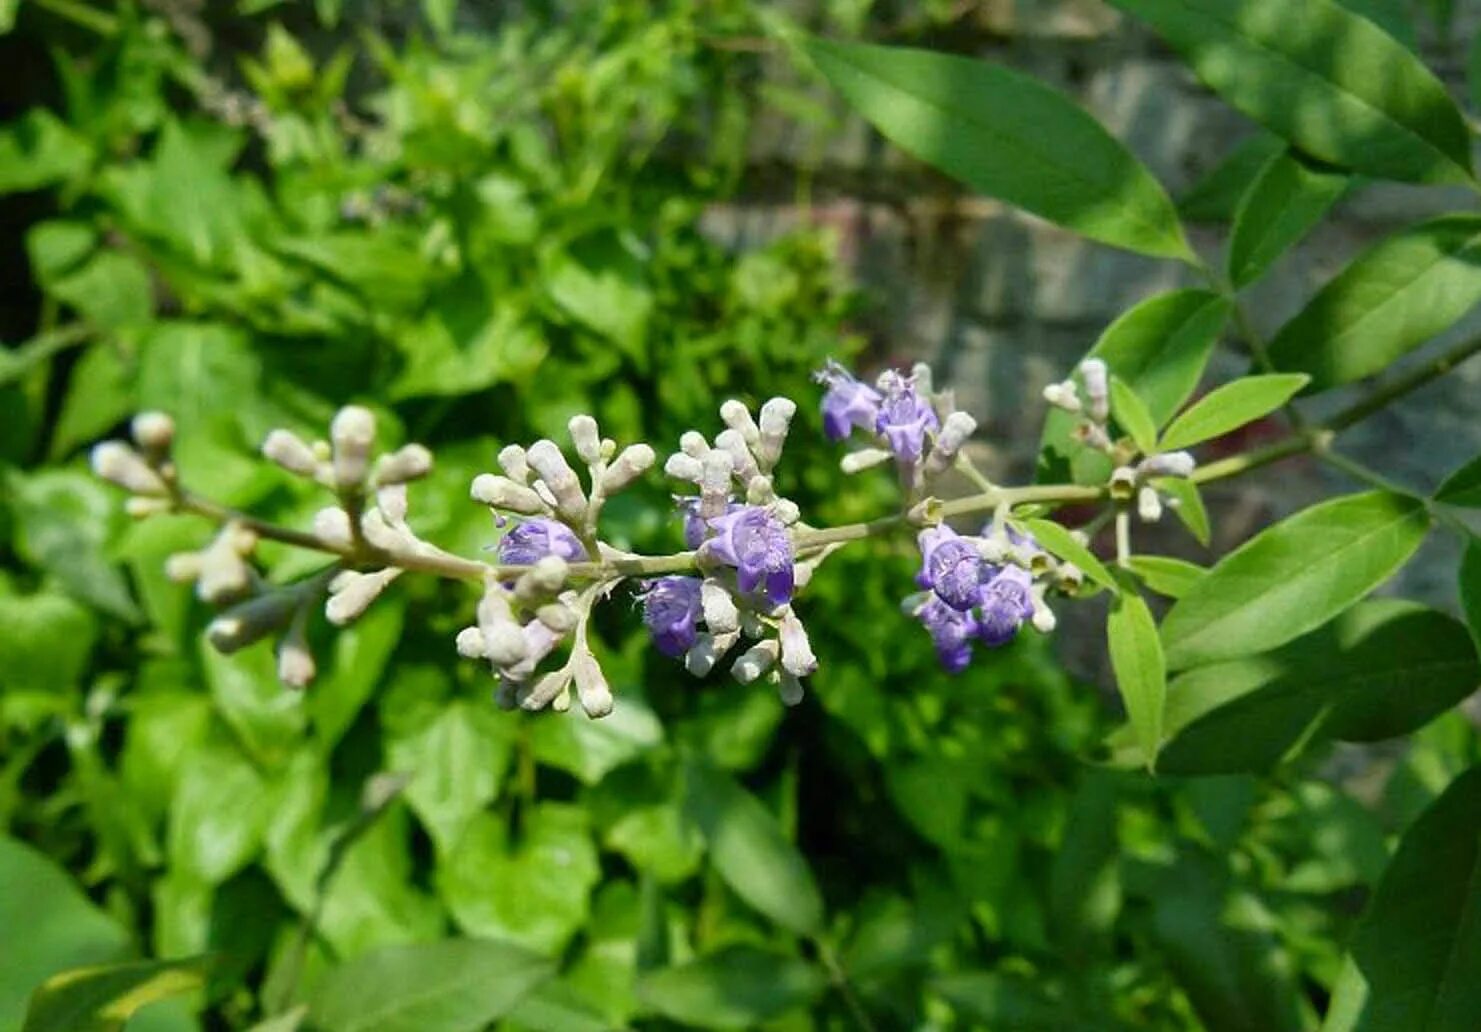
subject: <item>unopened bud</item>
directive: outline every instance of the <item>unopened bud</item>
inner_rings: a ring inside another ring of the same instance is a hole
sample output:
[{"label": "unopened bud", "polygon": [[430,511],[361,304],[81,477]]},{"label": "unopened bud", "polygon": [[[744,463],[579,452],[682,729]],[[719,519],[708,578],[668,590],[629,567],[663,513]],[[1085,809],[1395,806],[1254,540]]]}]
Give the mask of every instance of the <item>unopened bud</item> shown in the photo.
[{"label": "unopened bud", "polygon": [[1138,492],[1137,498],[1138,512],[1140,519],[1144,522],[1152,523],[1160,520],[1162,513],[1162,504],[1157,491],[1149,486],[1143,486]]},{"label": "unopened bud", "polygon": [[327,507],[316,512],[312,521],[313,533],[322,541],[334,547],[348,547],[353,539],[349,517],[343,509],[336,507]]},{"label": "unopened bud", "polygon": [[699,459],[682,452],[670,454],[665,463],[664,470],[666,475],[675,479],[698,483],[703,479],[703,463]]},{"label": "unopened bud", "polygon": [[707,520],[724,515],[728,507],[733,466],[733,460],[729,453],[718,448],[707,453],[702,461],[701,491],[699,515]]},{"label": "unopened bud", "polygon": [[1192,475],[1196,467],[1196,463],[1192,455],[1186,451],[1177,451],[1152,456],[1143,461],[1139,467],[1139,472],[1146,476],[1166,476],[1186,478]]},{"label": "unopened bud", "polygon": [[726,634],[714,635],[706,633],[699,633],[694,644],[685,655],[685,666],[687,671],[694,676],[699,677],[707,676],[718,662],[739,640],[739,633],[734,632]]},{"label": "unopened bud", "polygon": [[929,364],[923,361],[912,364],[911,378],[914,382],[918,392],[923,396],[931,395],[933,388],[933,372]]},{"label": "unopened bud", "polygon": [[743,684],[751,683],[769,671],[777,661],[780,649],[778,642],[774,638],[758,642],[742,654],[731,667],[731,673],[737,681]]},{"label": "unopened bud", "polygon": [[130,426],[132,438],[137,445],[153,458],[162,458],[169,452],[175,433],[175,424],[172,418],[165,413],[157,411],[146,411],[135,415]]},{"label": "unopened bud", "polygon": [[360,573],[353,571],[345,571],[337,575],[330,585],[330,596],[326,602],[325,611],[326,618],[337,626],[343,626],[359,618],[378,597],[382,592],[402,571],[396,567],[388,567],[371,573]]},{"label": "unopened bud", "polygon": [[591,415],[579,414],[572,417],[568,422],[568,431],[572,439],[577,455],[589,466],[602,461],[600,431],[596,421]]},{"label": "unopened bud", "polygon": [[725,634],[739,630],[740,614],[731,594],[723,585],[713,578],[706,578],[701,585],[701,604],[706,626],[713,634]]},{"label": "unopened bud", "polygon": [[289,631],[280,641],[277,648],[277,675],[280,682],[290,689],[301,690],[308,686],[317,673],[316,662],[304,635],[301,620],[295,620]]},{"label": "unopened bud", "polygon": [[1051,405],[1073,414],[1077,414],[1083,409],[1078,394],[1076,385],[1073,380],[1048,384],[1043,391],[1043,399]]},{"label": "unopened bud", "polygon": [[975,431],[977,426],[975,419],[965,412],[955,411],[946,417],[938,434],[926,466],[926,472],[933,475],[938,475],[947,469],[965,443]]},{"label": "unopened bud", "polygon": [[840,468],[846,474],[855,474],[885,463],[893,458],[893,453],[885,449],[873,448],[866,448],[844,455],[840,460]]},{"label": "unopened bud", "polygon": [[285,626],[293,616],[300,601],[294,592],[278,590],[260,595],[235,606],[213,619],[207,627],[206,636],[211,645],[223,654],[230,654],[254,643]]},{"label": "unopened bud", "polygon": [[711,450],[704,436],[697,431],[689,430],[680,435],[680,448],[682,453],[696,459],[702,459]]},{"label": "unopened bud", "polygon": [[428,476],[433,466],[433,458],[431,452],[422,445],[413,443],[406,445],[392,453],[381,457],[376,466],[375,481],[378,485],[392,485],[401,484]]},{"label": "unopened bud", "polygon": [[[387,551],[395,551],[403,549],[414,549],[419,542],[404,522],[392,523],[387,511],[377,508],[365,512],[361,518],[361,531],[366,541],[374,547]],[[401,510],[404,516],[404,498]]]},{"label": "unopened bud", "polygon": [[397,483],[380,487],[376,493],[376,507],[389,523],[395,525],[404,524],[408,514],[408,493],[405,483]]},{"label": "unopened bud", "polygon": [[754,447],[760,440],[760,432],[747,406],[739,400],[731,399],[721,404],[720,415],[726,425],[740,434],[746,445]]},{"label": "unopened bud", "polygon": [[771,504],[772,513],[779,522],[786,526],[790,526],[800,520],[800,508],[790,499],[780,498]]},{"label": "unopened bud", "polygon": [[515,594],[519,599],[528,600],[552,597],[561,591],[570,575],[569,564],[561,556],[549,555],[539,559],[520,575],[515,586]]},{"label": "unopened bud", "polygon": [[124,507],[126,514],[133,518],[140,519],[170,511],[173,505],[168,499],[150,496],[132,495],[125,500]]},{"label": "unopened bud", "polygon": [[330,435],[333,451],[333,467],[336,486],[342,489],[358,487],[364,482],[368,469],[369,458],[375,435],[375,416],[365,407],[350,405],[340,409],[331,422]]},{"label": "unopened bud", "polygon": [[785,706],[792,707],[799,705],[805,697],[804,687],[799,678],[784,670],[780,672],[777,681],[777,688],[779,697]]},{"label": "unopened bud", "polygon": [[554,633],[563,635],[573,629],[577,622],[577,615],[571,608],[562,602],[557,601],[540,606],[536,612],[536,618]]},{"label": "unopened bud", "polygon": [[499,466],[510,479],[521,485],[527,485],[530,474],[525,449],[517,444],[509,444],[499,452],[497,459]]},{"label": "unopened bud", "polygon": [[765,505],[771,503],[777,497],[772,479],[768,476],[757,474],[748,481],[746,487],[746,496],[747,504],[754,505]]},{"label": "unopened bud", "polygon": [[470,490],[472,500],[491,507],[525,515],[539,515],[548,512],[546,504],[536,491],[517,482],[513,478],[484,473],[474,478]]},{"label": "unopened bud", "polygon": [[716,448],[724,450],[731,456],[733,469],[742,482],[747,482],[761,472],[751,451],[740,432],[728,429],[718,434],[715,440]]},{"label": "unopened bud", "polygon": [[800,619],[789,608],[780,620],[779,635],[782,666],[786,672],[798,678],[812,674],[816,671],[818,663],[805,628]]},{"label": "unopened bud", "polygon": [[290,473],[305,477],[315,477],[319,468],[319,459],[312,447],[288,430],[282,429],[275,429],[268,434],[262,446],[262,455]]},{"label": "unopened bud", "polygon": [[1108,370],[1105,362],[1097,358],[1089,358],[1082,361],[1079,368],[1085,384],[1087,397],[1089,401],[1089,414],[1096,423],[1104,423],[1109,415]]},{"label": "unopened bud", "polygon": [[461,629],[456,637],[455,646],[459,655],[465,658],[473,659],[484,658],[486,654],[483,636],[478,627],[472,626]]},{"label": "unopened bud", "polygon": [[571,680],[571,672],[563,668],[543,675],[531,686],[518,693],[517,700],[519,707],[531,712],[546,708],[568,692]]},{"label": "unopened bud", "polygon": [[608,683],[594,656],[589,652],[582,651],[576,656],[573,663],[574,682],[580,703],[587,716],[594,719],[606,716],[611,712],[614,700]]},{"label": "unopened bud", "polygon": [[790,423],[796,411],[796,404],[789,399],[779,397],[768,400],[762,407],[759,420],[759,443],[757,449],[757,459],[764,471],[769,471],[779,459],[787,437]]},{"label": "unopened bud", "polygon": [[97,444],[91,451],[91,467],[97,476],[131,492],[143,495],[164,495],[167,491],[165,483],[158,473],[129,445],[116,441],[108,441]]},{"label": "unopened bud", "polygon": [[528,463],[548,489],[556,504],[556,508],[560,516],[567,521],[580,521],[585,518],[587,503],[578,478],[557,446],[551,441],[542,439],[531,446],[526,453]]},{"label": "unopened bud", "polygon": [[639,443],[624,448],[609,465],[601,480],[603,492],[608,495],[615,494],[643,474],[655,464],[656,456],[652,447],[644,443]]},{"label": "unopened bud", "polygon": [[1041,633],[1050,633],[1055,629],[1057,622],[1055,615],[1046,602],[1044,595],[1046,589],[1043,584],[1036,584],[1031,593],[1032,614],[1031,619],[1032,626]]}]

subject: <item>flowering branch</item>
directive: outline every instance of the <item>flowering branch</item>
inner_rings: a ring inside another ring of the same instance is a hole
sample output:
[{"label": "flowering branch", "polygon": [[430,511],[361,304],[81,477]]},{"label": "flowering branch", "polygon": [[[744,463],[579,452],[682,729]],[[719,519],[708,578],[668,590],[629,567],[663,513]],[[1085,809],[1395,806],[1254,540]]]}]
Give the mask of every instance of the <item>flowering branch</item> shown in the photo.
[{"label": "flowering branch", "polygon": [[[1178,499],[1167,492],[1170,479],[1202,484],[1242,474],[1298,453],[1328,453],[1333,436],[1481,350],[1479,337],[1376,390],[1318,426],[1303,426],[1271,444],[1199,467],[1187,452],[1157,453],[1154,442],[1118,437],[1110,421],[1113,382],[1103,362],[1087,359],[1074,379],[1046,388],[1046,400],[1077,417],[1076,441],[1110,458],[1112,471],[1104,484],[993,485],[961,452],[976,423],[945,393],[932,392],[928,369],[885,373],[870,387],[831,362],[820,374],[825,433],[839,442],[862,430],[871,440],[839,463],[850,474],[892,461],[905,494],[903,511],[869,521],[819,529],[806,525],[796,504],[777,494],[773,479],[796,407],[789,399],[773,398],[755,416],[738,400],[720,407],[725,428],[711,441],[691,430],[663,466],[668,476],[694,490],[677,498],[687,548],[668,555],[633,555],[600,540],[600,516],[606,500],[652,468],[657,456],[646,443],[619,449],[588,415],[573,417],[568,428],[586,482],[551,440],[499,452],[500,474],[482,473],[471,482],[470,498],[489,507],[501,534],[496,564],[454,555],[418,538],[407,524],[407,485],[431,471],[432,455],[416,444],[374,458],[375,423],[370,411],[351,405],[335,415],[327,442],[307,443],[284,429],[271,432],[263,446],[265,458],[332,493],[335,503],[316,514],[311,531],[279,526],[194,494],[182,486],[170,455],[175,427],[163,413],[142,413],[131,424],[132,445],[105,441],[92,452],[95,472],[132,493],[127,507],[136,517],[169,511],[202,515],[222,528],[205,549],[170,557],[169,575],[195,584],[200,599],[223,609],[206,634],[225,653],[275,636],[280,680],[299,689],[316,674],[304,631],[308,615],[318,605],[336,626],[357,620],[393,580],[409,571],[474,582],[483,588],[475,623],[457,635],[458,653],[490,664],[503,706],[567,708],[574,694],[590,717],[610,713],[614,699],[587,637],[591,612],[625,580],[635,578],[654,645],[701,677],[746,640],[729,669],[741,683],[767,679],[789,704],[801,700],[802,682],[818,665],[792,600],[828,556],[848,543],[907,530],[917,531],[923,564],[904,609],[925,624],[947,669],[964,667],[975,643],[993,647],[1011,640],[1024,622],[1045,633],[1056,623],[1048,598],[1085,594],[1087,572],[1105,588],[1116,584],[1088,551],[1085,533],[1060,531],[1041,543],[1018,514],[1024,506],[1107,503],[1092,527],[1114,520],[1117,566],[1128,564],[1133,516],[1150,523]],[[260,539],[318,551],[335,558],[326,570],[290,585],[267,584],[249,560]],[[980,489],[944,502],[929,492],[937,478],[955,469]],[[980,534],[958,535],[944,521],[990,515]],[[543,664],[560,649],[565,658],[551,669]]]}]

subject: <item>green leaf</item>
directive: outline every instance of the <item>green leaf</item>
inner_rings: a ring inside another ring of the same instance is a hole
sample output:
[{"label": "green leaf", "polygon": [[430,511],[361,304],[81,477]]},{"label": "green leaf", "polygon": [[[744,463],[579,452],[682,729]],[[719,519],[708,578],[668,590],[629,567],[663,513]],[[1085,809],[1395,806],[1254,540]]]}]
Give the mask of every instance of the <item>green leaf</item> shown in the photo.
[{"label": "green leaf", "polygon": [[1473,976],[1481,966],[1481,913],[1476,890],[1481,883],[1481,767],[1474,767],[1456,779],[1406,832],[1353,936],[1348,963],[1323,1027],[1324,1032],[1471,1032],[1481,1011],[1481,980]]},{"label": "green leaf", "polygon": [[1242,140],[1216,165],[1193,184],[1178,200],[1178,211],[1187,222],[1218,223],[1231,221],[1250,187],[1272,159],[1287,148],[1280,138],[1261,130]]},{"label": "green leaf", "polygon": [[148,270],[140,260],[125,252],[105,250],[96,254],[78,269],[52,283],[50,294],[77,311],[88,322],[100,330],[110,332],[140,328],[149,321],[153,313],[153,289]]},{"label": "green leaf", "polygon": [[1121,907],[1120,849],[1117,831],[1117,796],[1113,775],[1106,772],[1089,772],[1071,801],[1063,836],[1054,852],[1050,868],[1049,918],[1056,943],[1082,963],[1091,941],[1109,934]]},{"label": "green leaf", "polygon": [[195,990],[203,986],[207,962],[203,957],[179,960],[145,961],[70,970],[49,977],[32,995],[22,1032],[122,1032],[127,1021],[141,1007],[159,1000]]},{"label": "green leaf", "polygon": [[535,755],[542,763],[567,771],[587,785],[598,783],[611,771],[655,748],[663,741],[664,727],[652,710],[641,698],[625,695],[622,706],[616,707],[609,716],[594,722],[574,707],[564,713],[553,713],[536,719],[531,738]]},{"label": "green leaf", "polygon": [[1003,200],[1098,241],[1150,255],[1192,260],[1174,207],[1160,185],[1126,149],[1075,103],[1034,79],[987,62],[927,51],[809,39],[802,45],[824,76],[882,133],[910,153],[981,192]]},{"label": "green leaf", "polygon": [[53,458],[61,458],[104,435],[139,409],[135,395],[135,373],[131,362],[123,356],[122,349],[109,342],[99,342],[87,348],[69,371],[66,395],[52,431],[48,453]]},{"label": "green leaf", "polygon": [[1281,328],[1269,345],[1268,355],[1275,368],[1312,375],[1312,390],[1322,390],[1369,376],[1451,327],[1481,300],[1481,215],[1460,214],[1443,216],[1398,232],[1367,249],[1315,295],[1305,308]]},{"label": "green leaf", "polygon": [[205,744],[182,762],[169,812],[169,852],[172,869],[188,872],[209,885],[220,884],[251,861],[262,845],[264,832],[274,813],[273,801],[262,778],[252,764],[234,748],[218,741]]},{"label": "green leaf", "polygon": [[4,691],[33,691],[62,694],[76,687],[87,666],[98,631],[92,614],[68,597],[59,594],[44,593],[27,596],[0,596],[0,658]]},{"label": "green leaf", "polygon": [[823,927],[823,901],[813,875],[800,851],[784,837],[781,828],[766,807],[728,775],[691,759],[685,766],[685,812],[705,836],[713,863],[721,878],[742,900],[778,924],[800,935],[817,935]]},{"label": "green leaf", "polygon": [[1075,564],[1091,580],[1115,594],[1121,588],[1113,575],[1087,547],[1079,543],[1065,527],[1053,521],[1042,519],[1026,519],[1021,521],[1022,526],[1032,535],[1040,546],[1060,559]]},{"label": "green leaf", "polygon": [[1464,182],[1470,178],[1470,141],[1464,120],[1445,88],[1413,53],[1373,23],[1330,0],[1289,3],[1284,0],[1115,0],[1116,5],[1147,22],[1188,61],[1201,80],[1231,104],[1308,154],[1324,161],[1382,178],[1420,182]]},{"label": "green leaf", "polygon": [[1119,691],[1148,769],[1154,767],[1162,734],[1166,687],[1166,668],[1155,621],[1146,604],[1137,593],[1126,591],[1117,596],[1111,605],[1107,627],[1109,652]]},{"label": "green leaf", "polygon": [[458,700],[440,709],[433,720],[411,733],[391,738],[387,743],[388,769],[408,772],[412,777],[405,791],[407,801],[441,851],[453,847],[473,817],[496,798],[513,750],[509,722],[483,704]]},{"label": "green leaf", "polygon": [[1157,428],[1152,416],[1146,405],[1133,389],[1118,377],[1112,377],[1110,383],[1110,399],[1113,414],[1118,425],[1125,431],[1144,454],[1155,453],[1157,440]]},{"label": "green leaf", "polygon": [[[1157,426],[1164,425],[1195,390],[1231,309],[1230,302],[1206,290],[1187,289],[1159,295],[1143,301],[1116,319],[1104,332],[1086,356],[1103,358],[1112,372],[1126,382],[1146,404]],[[1075,418],[1059,409],[1051,409],[1046,416],[1039,465],[1039,479],[1061,479],[1071,474],[1071,459],[1077,483],[1103,483],[1110,472],[1109,461],[1097,453],[1091,453],[1071,439]]]},{"label": "green leaf", "polygon": [[1211,529],[1208,515],[1198,485],[1186,478],[1168,477],[1154,480],[1154,487],[1170,497],[1178,504],[1170,507],[1179,520],[1200,544],[1207,547],[1211,539]]},{"label": "green leaf", "polygon": [[1205,568],[1174,557],[1150,555],[1133,555],[1129,561],[1132,570],[1149,589],[1167,598],[1176,599],[1183,597],[1208,572]]},{"label": "green leaf", "polygon": [[1467,625],[1476,648],[1481,652],[1481,539],[1472,536],[1466,544],[1460,567],[1458,588]]},{"label": "green leaf", "polygon": [[1260,278],[1279,257],[1317,225],[1348,187],[1348,176],[1317,165],[1295,151],[1288,149],[1269,160],[1244,196],[1236,214],[1227,256],[1227,273],[1236,289],[1245,287]]},{"label": "green leaf", "polygon": [[1478,456],[1453,473],[1444,480],[1434,494],[1434,500],[1445,504],[1469,508],[1481,508],[1481,456]]},{"label": "green leaf", "polygon": [[719,1029],[752,1029],[789,1010],[809,1004],[823,992],[828,982],[820,971],[800,959],[779,955],[747,946],[734,946],[683,965],[649,971],[640,976],[636,991],[641,1002],[652,1011],[685,1025]]},{"label": "green leaf", "polygon": [[1170,669],[1177,669],[1272,649],[1326,622],[1389,578],[1416,550],[1428,530],[1428,518],[1421,501],[1382,490],[1328,500],[1268,528],[1224,558],[1167,613],[1161,633]]},{"label": "green leaf", "polygon": [[1466,76],[1470,103],[1473,109],[1481,110],[1481,32],[1475,32],[1468,48],[1466,66]]},{"label": "green leaf", "polygon": [[555,973],[549,961],[511,944],[473,939],[451,940],[385,948],[354,959],[327,972],[310,999],[310,1017],[316,1027],[347,1032],[478,1032],[513,1009],[520,1000]]},{"label": "green leaf", "polygon": [[1061,1032],[1066,1029],[1079,1027],[1070,1008],[1047,992],[1043,986],[1023,976],[993,972],[959,972],[938,977],[930,983],[932,989],[956,1008],[992,1028],[1010,1029],[1016,1032]]},{"label": "green leaf", "polygon": [[1182,449],[1226,434],[1279,408],[1308,384],[1310,378],[1303,374],[1270,374],[1244,377],[1215,389],[1177,417],[1164,434],[1158,447],[1164,451]]},{"label": "green leaf", "polygon": [[1357,605],[1323,627],[1272,652],[1201,667],[1175,678],[1168,693],[1168,738],[1158,762],[1161,772],[1176,774],[1214,774],[1264,771],[1325,740],[1377,741],[1413,732],[1472,693],[1481,677],[1474,646],[1460,623],[1442,613],[1397,600],[1374,600]]},{"label": "green leaf", "polygon": [[34,107],[15,121],[0,127],[0,195],[35,190],[74,178],[86,170],[92,156],[90,147],[82,136],[48,110]]},{"label": "green leaf", "polygon": [[0,965],[0,1028],[19,1029],[30,993],[42,981],[55,973],[80,966],[111,962],[125,957],[131,948],[128,932],[86,898],[69,874],[33,847],[0,835],[0,928],[24,931],[24,948],[14,948],[9,938]]}]

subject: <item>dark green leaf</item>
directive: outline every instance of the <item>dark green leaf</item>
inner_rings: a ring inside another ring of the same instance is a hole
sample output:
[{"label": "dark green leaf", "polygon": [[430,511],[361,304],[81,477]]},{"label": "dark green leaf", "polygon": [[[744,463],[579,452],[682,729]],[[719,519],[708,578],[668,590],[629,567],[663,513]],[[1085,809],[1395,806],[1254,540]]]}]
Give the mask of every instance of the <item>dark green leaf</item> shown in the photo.
[{"label": "dark green leaf", "polygon": [[1172,203],[1158,183],[1127,150],[1077,105],[1038,81],[990,63],[926,51],[810,39],[803,45],[824,76],[887,137],[919,158],[973,187],[1101,242],[1152,255],[1189,260],[1190,253]]},{"label": "dark green leaf", "polygon": [[1207,573],[1206,569],[1190,562],[1167,556],[1135,555],[1130,558],[1130,567],[1149,589],[1165,597],[1173,599],[1181,598]]},{"label": "dark green leaf", "polygon": [[1312,390],[1321,390],[1370,376],[1452,326],[1481,300],[1481,215],[1447,215],[1401,231],[1368,248],[1313,298],[1271,341],[1268,355],[1277,369],[1310,373]]},{"label": "dark green leaf", "polygon": [[1169,668],[1176,669],[1263,651],[1280,645],[1326,622],[1389,578],[1420,545],[1428,528],[1428,516],[1418,499],[1382,491],[1335,498],[1301,512],[1265,530],[1222,560],[1168,612],[1161,631]]},{"label": "dark green leaf", "polygon": [[1021,521],[1022,525],[1035,539],[1040,546],[1060,559],[1074,564],[1090,579],[1113,593],[1118,592],[1120,588],[1113,575],[1087,547],[1079,543],[1068,530],[1054,521],[1041,519],[1026,519]]},{"label": "dark green leaf", "polygon": [[1186,58],[1201,79],[1228,102],[1315,158],[1374,176],[1416,182],[1462,182],[1470,179],[1470,141],[1464,120],[1445,88],[1414,54],[1371,22],[1330,0],[1307,0],[1295,4],[1280,0],[1115,0],[1116,5],[1146,21]]},{"label": "dark green leaf", "polygon": [[1370,742],[1412,732],[1468,696],[1481,680],[1481,667],[1464,627],[1448,616],[1407,602],[1376,600],[1359,604],[1325,626],[1273,652],[1198,668],[1175,678],[1168,694],[1168,739],[1158,763],[1164,773],[1209,774],[1268,770],[1294,753],[1330,739]]},{"label": "dark green leaf", "polygon": [[1346,175],[1316,165],[1289,149],[1271,158],[1243,198],[1236,214],[1228,251],[1227,268],[1230,279],[1237,289],[1258,280],[1280,256],[1316,226],[1347,188],[1349,180]]},{"label": "dark green leaf", "polygon": [[1110,394],[1112,411],[1117,424],[1128,434],[1143,453],[1150,454],[1156,450],[1157,427],[1146,405],[1133,389],[1118,377],[1112,377],[1110,383]]},{"label": "dark green leaf", "polygon": [[1054,852],[1050,870],[1049,916],[1056,943],[1076,957],[1084,958],[1089,942],[1110,932],[1122,904],[1117,827],[1117,803],[1114,776],[1104,772],[1090,772],[1073,797],[1062,838]]},{"label": "dark green leaf", "polygon": [[127,1021],[141,1006],[194,990],[203,986],[207,963],[203,957],[182,960],[148,961],[74,969],[51,976],[32,995],[22,1032],[122,1032]]},{"label": "dark green leaf", "polygon": [[1216,165],[1199,179],[1178,199],[1178,210],[1186,221],[1204,223],[1228,222],[1234,218],[1240,202],[1271,159],[1285,151],[1286,144],[1277,136],[1260,131],[1243,139]]},{"label": "dark green leaf", "polygon": [[820,971],[799,959],[744,946],[735,946],[680,966],[654,970],[641,975],[637,987],[639,1000],[652,1011],[690,1026],[724,1029],[752,1029],[789,1010],[806,1005],[822,993],[828,982]]},{"label": "dark green leaf", "polygon": [[942,976],[932,981],[931,988],[956,1008],[990,1028],[1012,1029],[1016,1032],[1058,1032],[1075,1027],[1073,1014],[1065,1004],[1048,994],[1045,989],[1027,978],[1010,974],[963,972]]},{"label": "dark green leaf", "polygon": [[1466,622],[1478,650],[1481,650],[1481,539],[1473,537],[1467,541],[1461,562],[1458,587]]},{"label": "dark green leaf", "polygon": [[1207,512],[1198,486],[1189,479],[1170,477],[1155,480],[1153,485],[1177,503],[1170,507],[1178,519],[1201,545],[1207,547],[1211,539],[1211,529]]},{"label": "dark green leaf", "polygon": [[1481,508],[1481,456],[1478,456],[1453,473],[1444,480],[1436,491],[1434,497],[1436,501],[1451,505],[1469,508]]},{"label": "dark green leaf", "polygon": [[454,940],[390,947],[356,958],[327,972],[310,999],[310,1016],[317,1027],[346,1032],[477,1032],[510,1011],[519,1001],[553,974],[551,962],[511,944],[471,939]]},{"label": "dark green leaf", "polygon": [[721,878],[740,898],[778,924],[801,935],[816,935],[823,925],[823,900],[803,855],[784,836],[772,813],[728,775],[693,760],[685,765],[685,814],[698,825],[706,840],[713,863]]},{"label": "dark green leaf", "polygon": [[1310,381],[1303,373],[1248,376],[1221,386],[1205,396],[1177,417],[1165,432],[1158,447],[1164,451],[1181,449],[1221,436],[1264,416],[1283,405]]},{"label": "dark green leaf", "polygon": [[1481,882],[1481,766],[1459,776],[1444,793],[1405,833],[1353,937],[1347,967],[1333,998],[1324,1032],[1471,1032],[1481,1011],[1481,980],[1473,976],[1481,966],[1481,913],[1476,892]]},{"label": "dark green leaf", "polygon": [[1163,714],[1166,692],[1166,668],[1156,624],[1145,602],[1133,591],[1124,591],[1112,602],[1107,627],[1108,646],[1118,689],[1148,768],[1155,764],[1163,727]]}]

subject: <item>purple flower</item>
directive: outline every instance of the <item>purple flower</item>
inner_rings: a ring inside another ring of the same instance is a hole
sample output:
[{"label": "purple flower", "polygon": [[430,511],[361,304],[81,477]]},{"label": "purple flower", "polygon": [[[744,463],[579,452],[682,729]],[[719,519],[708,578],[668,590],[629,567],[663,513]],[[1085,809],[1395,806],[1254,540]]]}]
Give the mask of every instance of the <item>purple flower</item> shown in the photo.
[{"label": "purple flower", "polygon": [[[709,522],[699,514],[701,499],[697,496],[684,496],[674,498],[684,517],[683,531],[686,548],[697,549],[711,533]],[[743,507],[738,503],[730,501],[727,505],[727,513],[733,513]]]},{"label": "purple flower", "polygon": [[505,534],[498,544],[498,555],[501,563],[515,565],[530,565],[545,557],[554,555],[569,561],[582,561],[588,558],[587,552],[575,534],[565,525],[546,518],[534,518],[523,521]]},{"label": "purple flower", "polygon": [[1031,590],[1032,579],[1029,573],[1018,566],[1004,565],[981,591],[978,636],[989,647],[998,647],[1012,640],[1021,624],[1033,614]]},{"label": "purple flower", "polygon": [[970,614],[952,608],[933,595],[915,613],[930,634],[939,659],[945,669],[951,673],[958,673],[969,664],[972,654],[971,638],[977,629],[976,622]]},{"label": "purple flower", "polygon": [[879,406],[874,429],[886,438],[890,449],[901,462],[914,463],[923,455],[926,433],[938,430],[940,426],[939,418],[928,401],[918,394],[913,377],[906,377],[894,372],[888,372],[881,377],[880,384],[885,396]]},{"label": "purple flower", "polygon": [[644,582],[641,598],[644,609],[644,621],[650,632],[658,649],[666,655],[677,658],[687,652],[695,643],[697,635],[696,625],[701,615],[701,579],[692,577],[680,576],[667,576]]},{"label": "purple flower", "polygon": [[923,563],[916,580],[919,587],[932,589],[941,600],[954,609],[964,612],[977,606],[987,567],[971,542],[944,525],[923,530],[918,537]]},{"label": "purple flower", "polygon": [[764,583],[764,595],[775,606],[790,601],[794,584],[792,545],[785,526],[767,509],[757,506],[743,506],[730,513],[708,520],[715,535],[705,542],[705,548],[723,562],[736,568],[738,586],[742,592],[753,592]]},{"label": "purple flower", "polygon": [[826,437],[834,441],[844,440],[856,428],[873,431],[877,421],[881,399],[879,392],[856,379],[836,362],[829,360],[824,368],[815,374],[815,379],[828,387],[821,406]]}]

